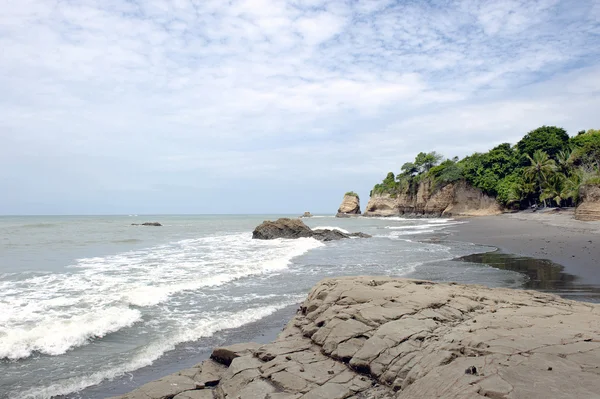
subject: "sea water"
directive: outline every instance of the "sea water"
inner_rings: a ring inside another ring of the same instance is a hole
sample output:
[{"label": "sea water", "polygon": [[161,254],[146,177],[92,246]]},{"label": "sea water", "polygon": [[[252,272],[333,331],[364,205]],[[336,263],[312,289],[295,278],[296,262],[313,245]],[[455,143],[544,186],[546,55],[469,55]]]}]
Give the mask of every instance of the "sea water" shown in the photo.
[{"label": "sea water", "polygon": [[[419,237],[449,229],[462,221],[447,219],[362,218],[338,219],[331,216],[319,216],[303,220],[312,228],[335,228],[345,231],[360,231],[373,235],[371,239],[353,239],[324,243],[308,238],[293,240],[252,240],[252,229],[264,220],[276,218],[281,215],[215,216],[97,216],[0,217],[0,398],[48,398],[55,396],[91,397],[86,388],[108,383],[164,359],[180,344],[199,344],[222,332],[254,323],[303,300],[310,288],[322,278],[347,275],[387,275],[512,287],[521,287],[526,279],[521,273],[452,260],[461,256],[489,251],[489,247],[453,242],[423,242]],[[131,226],[144,221],[158,221],[163,227]]]}]

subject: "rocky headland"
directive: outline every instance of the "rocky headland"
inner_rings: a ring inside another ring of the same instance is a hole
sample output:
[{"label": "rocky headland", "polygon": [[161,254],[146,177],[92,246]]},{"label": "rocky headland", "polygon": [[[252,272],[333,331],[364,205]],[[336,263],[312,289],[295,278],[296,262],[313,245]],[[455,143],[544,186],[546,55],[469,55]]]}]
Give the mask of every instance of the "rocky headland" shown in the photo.
[{"label": "rocky headland", "polygon": [[356,216],[361,214],[360,203],[360,198],[356,193],[352,192],[347,192],[344,197],[340,206],[337,212],[337,217],[341,217]]},{"label": "rocky headland", "polygon": [[413,193],[407,192],[399,194],[391,194],[385,193],[373,194],[366,207],[364,216],[396,216],[400,215],[415,216],[478,216],[499,214],[503,211],[496,199],[487,195],[480,190],[469,185],[464,181],[448,184],[439,189],[435,190],[431,180],[425,180],[418,185],[418,189]]},{"label": "rocky headland", "polygon": [[588,221],[600,221],[600,185],[592,184],[581,185],[579,189],[579,202],[580,202],[575,211],[575,217],[577,220]]},{"label": "rocky headland", "polygon": [[317,229],[313,230],[309,227],[300,219],[282,218],[275,221],[265,221],[254,229],[252,238],[265,240],[283,238],[287,239],[306,238],[314,238],[320,241],[332,241],[349,238],[370,238],[370,235],[363,233],[346,233],[338,230],[322,229]]},{"label": "rocky headland", "polygon": [[313,288],[297,313],[274,342],[264,345],[250,343],[215,349],[210,359],[190,368],[145,385],[118,399],[336,399],[503,398],[600,398],[600,305],[565,300],[554,295],[537,292],[382,277],[346,277],[323,280]]}]

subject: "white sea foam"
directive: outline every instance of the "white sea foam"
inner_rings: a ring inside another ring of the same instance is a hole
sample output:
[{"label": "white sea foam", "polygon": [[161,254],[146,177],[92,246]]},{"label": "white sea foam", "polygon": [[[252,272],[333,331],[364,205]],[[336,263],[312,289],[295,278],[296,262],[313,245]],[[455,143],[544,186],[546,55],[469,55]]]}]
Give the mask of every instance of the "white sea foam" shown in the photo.
[{"label": "white sea foam", "polygon": [[322,230],[335,230],[339,231],[343,233],[349,234],[349,231],[346,230],[339,227],[333,226],[320,226],[313,228],[313,230],[317,230],[321,229]]},{"label": "white sea foam", "polygon": [[158,341],[152,343],[142,348],[126,363],[105,368],[101,366],[99,370],[87,376],[67,378],[47,386],[40,386],[12,396],[16,399],[43,399],[55,396],[63,395],[79,391],[87,387],[98,384],[104,380],[121,376],[127,373],[152,364],[166,352],[174,349],[177,344],[211,336],[216,332],[226,329],[237,328],[268,316],[279,310],[298,302],[299,298],[288,301],[258,308],[253,308],[233,313],[212,313],[199,320],[189,321],[195,324],[195,327],[185,326],[173,334]]},{"label": "white sea foam", "polygon": [[29,357],[34,351],[49,355],[60,355],[72,348],[83,345],[93,338],[99,338],[140,321],[142,316],[140,310],[113,307],[106,309],[86,309],[67,319],[58,318],[54,311],[46,314],[44,320],[30,328],[22,327],[14,327],[10,329],[0,328],[0,358],[5,358],[13,360]]},{"label": "white sea foam", "polygon": [[36,352],[52,355],[60,355],[69,350],[88,343],[95,337],[102,337],[140,321],[144,307],[153,307],[182,292],[218,286],[246,277],[285,270],[293,258],[324,244],[310,238],[303,238],[295,240],[251,240],[251,233],[243,233],[186,240],[142,250],[130,251],[110,256],[80,259],[68,273],[48,273],[17,281],[0,281],[0,358],[17,359],[27,357]]}]

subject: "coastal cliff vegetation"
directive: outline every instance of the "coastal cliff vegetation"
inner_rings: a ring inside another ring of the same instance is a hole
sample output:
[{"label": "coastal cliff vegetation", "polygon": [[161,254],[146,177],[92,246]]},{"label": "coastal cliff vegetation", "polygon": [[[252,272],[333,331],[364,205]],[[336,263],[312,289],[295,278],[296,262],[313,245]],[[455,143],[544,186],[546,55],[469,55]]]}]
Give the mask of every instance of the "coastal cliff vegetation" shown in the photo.
[{"label": "coastal cliff vegetation", "polygon": [[502,206],[514,208],[523,208],[536,204],[559,206],[574,206],[578,203],[579,188],[585,184],[600,184],[600,130],[592,129],[579,132],[571,138],[564,128],[553,126],[543,126],[529,132],[516,144],[503,143],[484,153],[475,153],[462,159],[456,157],[449,159],[436,152],[420,152],[412,162],[407,162],[402,165],[399,173],[389,172],[381,183],[375,184],[370,196],[386,194],[393,198],[403,194],[415,195],[420,184],[426,181],[430,182],[433,192],[438,191],[450,183],[464,181],[488,195],[495,197]]}]

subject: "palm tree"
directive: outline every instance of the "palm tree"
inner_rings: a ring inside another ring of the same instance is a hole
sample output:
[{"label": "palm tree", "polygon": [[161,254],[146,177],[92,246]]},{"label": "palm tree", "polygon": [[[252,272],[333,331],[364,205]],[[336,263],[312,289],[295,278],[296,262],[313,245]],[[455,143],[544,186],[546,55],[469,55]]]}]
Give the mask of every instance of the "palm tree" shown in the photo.
[{"label": "palm tree", "polygon": [[524,173],[525,177],[537,183],[538,188],[538,192],[540,195],[540,199],[544,200],[544,207],[546,207],[545,199],[541,199],[543,188],[543,184],[547,181],[548,177],[554,173],[556,167],[554,161],[548,157],[547,153],[540,150],[534,151],[533,157],[527,155],[527,157],[530,162],[530,166],[525,167]]},{"label": "palm tree", "polygon": [[558,207],[562,207],[562,202],[566,199],[565,196],[567,193],[564,182],[566,179],[562,174],[554,174],[547,179],[545,186],[541,195],[540,199],[544,200],[549,199],[554,200],[558,206]]},{"label": "palm tree", "polygon": [[556,163],[557,169],[567,177],[571,174],[571,162],[570,164],[571,152],[568,150],[561,150],[556,155]]},{"label": "palm tree", "polygon": [[583,181],[584,177],[584,172],[580,169],[575,169],[568,178],[566,178],[563,185],[563,189],[561,195],[563,198],[571,200],[572,205],[576,205],[578,201],[579,193],[579,189]]}]

